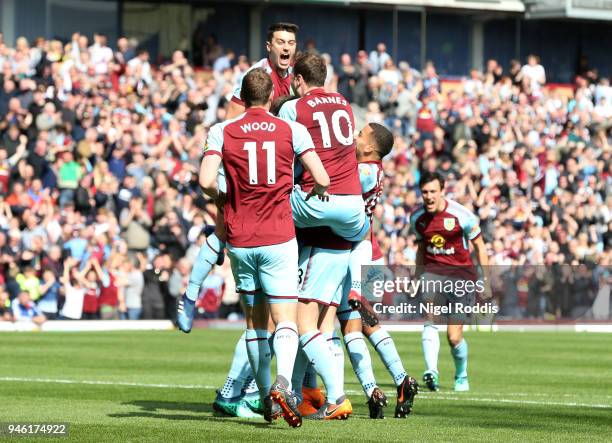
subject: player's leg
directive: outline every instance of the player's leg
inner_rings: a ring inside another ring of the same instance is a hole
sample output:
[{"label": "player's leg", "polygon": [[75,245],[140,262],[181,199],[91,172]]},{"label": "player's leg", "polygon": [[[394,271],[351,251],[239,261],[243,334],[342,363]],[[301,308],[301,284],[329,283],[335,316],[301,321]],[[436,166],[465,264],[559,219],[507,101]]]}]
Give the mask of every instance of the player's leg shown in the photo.
[{"label": "player's leg", "polygon": [[272,384],[271,375],[271,361],[272,353],[270,345],[270,334],[267,328],[269,316],[268,304],[265,300],[265,295],[261,292],[256,293],[256,299],[253,307],[246,310],[247,320],[252,317],[253,321],[251,323],[247,322],[247,330],[246,341],[250,364],[257,384],[258,390],[263,407],[263,414],[266,421],[270,422],[278,418],[282,415],[282,411],[273,401],[270,394]]},{"label": "player's leg", "polygon": [[340,322],[346,348],[354,371],[366,395],[371,418],[375,419],[384,418],[383,408],[387,405],[387,401],[386,397],[382,391],[377,385],[373,371],[371,357],[362,333],[362,320],[358,311],[351,309],[348,298],[352,275],[347,277],[343,286],[343,297],[337,315]]},{"label": "player's leg", "polygon": [[425,363],[425,371],[423,376],[423,380],[430,391],[438,391],[439,387],[438,358],[440,346],[440,342],[438,328],[428,314],[428,318],[425,323],[422,333],[422,346]]},{"label": "player's leg", "polygon": [[[247,357],[247,365],[249,369],[248,375],[243,387],[243,400],[254,412],[262,414],[263,412],[263,406],[253,372],[250,368],[250,364],[248,361],[248,354]],[[273,340],[273,335],[275,328],[274,322],[272,320],[270,316],[268,320],[269,344],[273,358],[274,357]],[[234,354],[234,359],[236,359],[236,354]]]},{"label": "player's leg", "polygon": [[305,228],[326,226],[330,227],[335,234],[349,241],[360,241],[368,234],[370,227],[370,221],[364,210],[364,203],[361,195],[331,195],[328,202],[324,202],[316,198],[311,198],[306,202],[306,194],[297,187],[291,193],[290,199],[295,226],[299,228]]},{"label": "player's leg", "polygon": [[[228,251],[231,262],[233,274],[237,290],[241,295],[247,321],[247,329],[245,335],[245,344],[248,360],[261,397],[261,403],[264,403],[264,398],[269,391],[271,382],[270,377],[271,353],[268,339],[270,335],[267,328],[269,313],[265,299],[261,291],[261,286],[257,272],[257,262],[252,248],[233,248],[229,247]],[[272,414],[268,413],[265,419],[270,419]],[[245,402],[242,398],[241,404]]]},{"label": "player's leg", "polygon": [[[292,379],[292,386],[297,399],[300,411],[303,416],[310,415],[318,410],[318,409],[326,400],[318,387],[317,380],[317,373],[303,349],[301,341],[300,343],[294,367]],[[309,314],[308,318],[304,317],[304,308],[300,305],[303,301],[298,303],[298,315],[301,320],[298,320],[298,330],[301,336],[302,331],[309,331],[317,329],[318,314],[318,306],[316,306],[316,313]],[[311,261],[310,256],[312,252],[312,248],[308,246],[300,247],[298,264],[299,270],[298,289],[301,290],[305,274],[308,270],[308,265]]]},{"label": "player's leg", "polygon": [[297,301],[298,297],[297,284],[298,274],[297,270],[298,254],[297,241],[294,239],[283,244],[259,247],[260,252],[258,256],[259,272],[259,278],[263,289],[267,295],[271,318],[275,325],[272,344],[277,361],[277,376],[270,390],[270,395],[275,403],[281,407],[285,420],[293,427],[301,427],[301,416],[292,392],[291,380],[299,342],[297,323]]},{"label": "player's leg", "polygon": [[240,401],[244,390],[248,388],[252,381],[254,382],[248,356],[246,345],[246,332],[244,332],[239,339],[235,347],[233,357],[227,377],[223,386],[218,392],[218,397],[225,402],[233,402]]},{"label": "player's leg", "polygon": [[337,250],[317,248],[306,246],[300,252],[300,264],[302,280],[299,292],[300,301],[298,305],[298,324],[301,346],[309,361],[323,381],[327,392],[327,403],[309,418],[320,419],[346,418],[352,411],[352,407],[344,393],[340,378],[336,370],[336,366],[332,351],[320,330],[320,306],[328,306],[333,303],[334,298],[347,273],[349,256],[349,250]]},{"label": "player's leg", "polygon": [[335,369],[338,376],[338,382],[340,386],[344,387],[344,356],[341,339],[335,330],[335,322],[337,310],[336,306],[332,305],[321,308],[320,312],[319,321],[319,328],[327,342],[333,357],[336,368]]},{"label": "player's leg", "polygon": [[[199,295],[202,284],[212,269],[217,264],[221,265],[224,255],[225,241],[226,235],[224,225],[223,211],[218,210],[216,220],[215,232],[207,237],[205,242],[200,249],[196,260],[193,265],[189,278],[188,285],[185,293],[179,298],[177,312],[177,324],[180,330],[186,333],[191,332],[195,311],[195,303]],[[223,167],[220,167],[217,182],[219,191],[225,193],[226,187],[224,171]]]},{"label": "player's leg", "polygon": [[319,306],[316,302],[304,302],[300,301],[298,305],[298,327],[300,334],[300,341],[301,347],[307,358],[323,381],[327,392],[328,405],[332,406],[328,410],[334,410],[337,405],[341,405],[345,402],[346,398],[340,383],[340,378],[336,370],[336,363],[327,341],[318,328]]},{"label": "player's leg", "polygon": [[372,245],[371,240],[367,239],[359,242],[355,243],[351,251],[350,256],[349,267],[351,283],[350,291],[348,298],[350,306],[354,309],[359,309],[361,306],[362,291],[361,290],[362,284],[361,269],[362,265],[369,264],[372,258]]},{"label": "player's leg", "polygon": [[392,377],[393,381],[396,386],[400,386],[407,374],[405,370],[400,357],[393,340],[389,333],[378,325],[372,326],[362,323],[362,331],[378,354],[387,369]]},{"label": "player's leg", "polygon": [[271,384],[270,370],[271,362],[271,352],[269,344],[269,340],[270,334],[267,329],[268,307],[264,300],[264,294],[259,290],[255,295],[254,305],[247,308],[247,320],[246,343],[247,351],[250,363],[261,395],[264,396],[268,394]]},{"label": "player's leg", "polygon": [[468,359],[468,346],[466,341],[463,336],[463,324],[448,324],[447,336],[455,366],[455,378],[454,391],[469,391],[469,386],[467,373]]},{"label": "player's leg", "polygon": [[418,382],[406,372],[394,342],[388,332],[383,329],[378,325],[371,326],[363,322],[362,327],[363,334],[367,336],[371,344],[377,352],[392,377],[397,390],[397,400],[395,414],[395,418],[404,418],[411,413],[415,396],[418,394]]},{"label": "player's leg", "polygon": [[[254,408],[261,410],[261,400],[254,402],[248,402],[242,394],[247,384],[256,383],[249,358],[247,346],[247,340],[255,338],[259,336],[255,328],[253,306],[255,302],[255,294],[243,294],[242,298],[245,305],[245,312],[247,319],[247,330],[240,338],[236,346],[235,355],[240,355],[240,358],[233,361],[224,387],[218,391],[213,405],[213,409],[226,415],[247,418],[261,417]],[[258,301],[260,304],[262,299],[260,296]],[[241,361],[246,359],[246,365]],[[255,393],[259,390],[255,388]]]},{"label": "player's leg", "polygon": [[468,391],[469,387],[467,370],[468,362],[468,345],[463,335],[463,325],[467,323],[471,318],[470,314],[465,313],[467,307],[472,307],[475,302],[475,294],[470,291],[466,291],[458,295],[453,293],[448,295],[449,305],[455,307],[454,311],[448,316],[447,338],[451,349],[451,354],[453,358],[455,366],[455,376],[454,391]]},{"label": "player's leg", "polygon": [[254,279],[253,270],[243,264],[238,267],[238,263],[247,258],[243,251],[239,251],[242,255],[233,257],[232,268],[239,292],[241,292],[241,297],[247,319],[247,330],[239,340],[234,351],[234,356],[224,388],[220,390],[213,404],[214,409],[232,416],[247,417],[260,416],[251,410],[251,404],[246,402],[242,396],[242,391],[247,378],[255,379],[249,357],[247,340],[261,335],[255,332],[254,323],[254,306],[256,302],[261,303],[262,299],[261,295],[255,297],[259,283]]},{"label": "player's leg", "polygon": [[438,360],[440,346],[440,342],[438,328],[436,325],[432,307],[441,303],[441,298],[435,290],[435,282],[440,278],[426,272],[422,277],[422,281],[425,288],[421,293],[421,298],[422,302],[430,307],[425,315],[425,321],[422,333],[422,346],[426,369],[423,376],[423,380],[430,391],[439,391],[439,385]]}]

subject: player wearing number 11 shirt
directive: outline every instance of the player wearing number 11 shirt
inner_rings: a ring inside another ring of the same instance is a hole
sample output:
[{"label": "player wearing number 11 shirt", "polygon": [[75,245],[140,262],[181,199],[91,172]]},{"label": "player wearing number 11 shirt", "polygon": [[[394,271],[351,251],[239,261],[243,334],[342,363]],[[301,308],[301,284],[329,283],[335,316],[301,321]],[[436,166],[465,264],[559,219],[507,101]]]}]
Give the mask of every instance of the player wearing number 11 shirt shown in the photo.
[{"label": "player wearing number 11 shirt", "polygon": [[[301,418],[291,390],[291,381],[296,354],[298,350],[297,307],[298,252],[289,199],[293,184],[293,163],[296,156],[313,177],[314,183],[310,194],[325,199],[329,178],[314,150],[313,142],[305,127],[295,122],[284,121],[268,113],[273,95],[273,82],[264,69],[255,68],[243,78],[241,96],[246,106],[245,113],[236,118],[213,126],[208,136],[200,182],[205,193],[215,200],[220,198],[217,182],[218,170],[222,160],[226,175],[227,188],[224,209],[228,251],[237,290],[241,294],[247,308],[246,347],[250,363],[264,406],[264,417],[270,422],[274,417],[272,400],[279,405],[286,421],[293,427],[301,426]],[[272,385],[270,375],[271,350],[268,341],[268,323],[267,308],[276,326],[272,346],[277,357],[277,379]]]}]

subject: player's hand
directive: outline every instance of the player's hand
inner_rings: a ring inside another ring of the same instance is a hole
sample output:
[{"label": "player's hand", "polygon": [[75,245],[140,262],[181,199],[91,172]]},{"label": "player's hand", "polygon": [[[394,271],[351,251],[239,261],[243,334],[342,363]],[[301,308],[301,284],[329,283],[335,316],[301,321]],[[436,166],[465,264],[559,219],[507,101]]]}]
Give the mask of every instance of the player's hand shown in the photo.
[{"label": "player's hand", "polygon": [[327,202],[328,201],[329,201],[330,196],[327,192],[326,189],[316,189],[319,188],[315,185],[306,197],[305,200],[308,201],[311,197],[315,196],[319,198],[319,200]]},{"label": "player's hand", "polygon": [[360,299],[349,299],[348,302],[349,306],[353,311],[357,311],[361,309],[362,308],[362,304]]}]

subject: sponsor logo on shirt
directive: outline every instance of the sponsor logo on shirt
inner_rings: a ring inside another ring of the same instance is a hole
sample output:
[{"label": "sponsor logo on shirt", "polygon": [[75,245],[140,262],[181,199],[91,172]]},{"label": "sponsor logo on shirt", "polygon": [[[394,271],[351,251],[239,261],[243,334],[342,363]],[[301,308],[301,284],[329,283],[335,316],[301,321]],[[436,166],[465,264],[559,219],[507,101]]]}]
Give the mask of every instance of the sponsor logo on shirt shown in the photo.
[{"label": "sponsor logo on shirt", "polygon": [[[434,255],[454,255],[455,251],[454,247],[446,249],[444,247],[446,243],[446,239],[442,235],[436,234],[430,238],[430,244],[427,248],[427,252]],[[450,219],[452,220],[454,226],[454,219]],[[449,219],[445,219],[445,221]]]}]

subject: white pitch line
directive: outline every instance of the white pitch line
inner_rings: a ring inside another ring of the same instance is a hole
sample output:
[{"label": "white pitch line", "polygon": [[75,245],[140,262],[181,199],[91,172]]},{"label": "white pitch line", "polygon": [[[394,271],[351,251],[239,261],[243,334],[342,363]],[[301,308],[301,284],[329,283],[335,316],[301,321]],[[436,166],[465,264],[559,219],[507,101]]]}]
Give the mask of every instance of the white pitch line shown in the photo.
[{"label": "white pitch line", "polygon": [[[0,377],[0,382],[22,382],[43,383],[66,384],[95,385],[136,387],[174,389],[216,389],[216,386],[201,385],[193,384],[167,384],[145,383],[113,381],[93,380],[82,380],[60,379],[17,377]],[[612,405],[570,402],[558,402],[506,399],[504,398],[489,398],[458,396],[448,396],[443,394],[421,393],[417,398],[422,399],[444,401],[463,401],[493,403],[526,404],[548,406],[582,407],[587,408],[612,409]],[[353,395],[359,395],[363,391],[353,390],[346,390],[345,393]],[[505,395],[519,395],[517,394],[509,393]],[[493,394],[494,395],[504,395],[503,393]]]},{"label": "white pitch line", "polygon": [[9,377],[8,377],[0,377],[0,382],[2,381],[11,382],[9,381],[24,382],[46,383],[69,384],[100,385],[137,387],[160,388],[194,389],[214,389],[217,387],[204,385],[174,384],[155,384],[131,382],[111,381],[89,380],[52,379],[42,378]]}]

